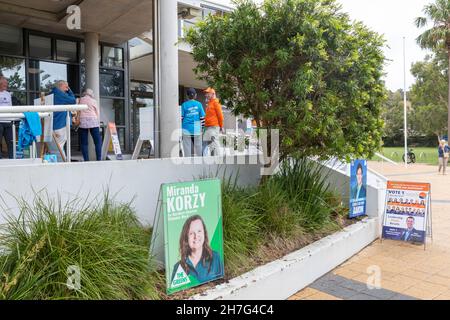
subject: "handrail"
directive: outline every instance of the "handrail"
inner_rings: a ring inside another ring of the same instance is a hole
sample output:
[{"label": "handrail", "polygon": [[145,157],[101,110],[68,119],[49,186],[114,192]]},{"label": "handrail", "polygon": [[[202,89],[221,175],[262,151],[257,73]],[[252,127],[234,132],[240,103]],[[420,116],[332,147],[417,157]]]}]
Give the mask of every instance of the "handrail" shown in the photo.
[{"label": "handrail", "polygon": [[[0,119],[7,118],[14,118],[20,120],[20,119],[24,119],[25,117],[24,113],[0,113]],[[38,113],[39,117],[42,118],[50,117],[52,115],[48,112],[44,112],[42,113]]]},{"label": "handrail", "polygon": [[389,181],[389,179],[385,176],[377,171],[369,167],[367,168],[368,170],[369,171],[378,176],[386,181]]},{"label": "handrail", "polygon": [[80,111],[89,109],[87,105],[45,105],[39,106],[24,106],[2,107],[0,109],[0,114],[11,113],[37,112],[53,112],[76,111]]},{"label": "handrail", "polygon": [[[83,105],[44,105],[28,106],[30,105],[22,106],[9,106],[0,108],[0,115],[4,114],[3,118],[20,118],[23,113],[28,112],[63,112],[67,111],[66,127],[67,133],[67,149],[66,162],[71,162],[71,136],[70,131],[71,125],[70,120],[70,116],[69,112],[74,111],[80,111],[89,109],[87,105],[81,104]],[[33,142],[32,153],[32,158],[34,158],[35,148],[35,142]],[[13,124],[13,135],[15,135],[15,127]],[[15,151],[15,145],[14,148]]]},{"label": "handrail", "polygon": [[379,153],[376,153],[375,155],[388,162],[397,166],[399,165],[399,164],[392,160],[386,157]]}]

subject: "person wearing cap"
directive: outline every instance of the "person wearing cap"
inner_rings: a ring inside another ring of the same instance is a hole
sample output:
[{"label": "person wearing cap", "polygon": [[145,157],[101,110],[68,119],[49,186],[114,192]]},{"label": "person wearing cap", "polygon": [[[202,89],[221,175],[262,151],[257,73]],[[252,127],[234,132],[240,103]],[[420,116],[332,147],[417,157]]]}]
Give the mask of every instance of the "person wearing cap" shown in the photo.
[{"label": "person wearing cap", "polygon": [[93,90],[88,88],[84,91],[80,100],[79,104],[87,105],[89,109],[80,111],[78,115],[79,121],[79,129],[81,144],[81,149],[84,161],[89,161],[89,132],[93,139],[95,147],[96,157],[97,161],[101,161],[102,143],[100,132],[100,114],[98,104],[95,98]]},{"label": "person wearing cap", "polygon": [[202,104],[196,100],[197,96],[196,90],[190,87],[187,91],[188,100],[183,103],[181,107],[182,127],[184,157],[197,156],[202,156],[202,127],[204,126],[205,114]]},{"label": "person wearing cap", "polygon": [[204,91],[206,95],[206,99],[207,103],[205,121],[205,131],[203,139],[204,141],[204,152],[208,146],[212,155],[217,155],[219,150],[219,138],[220,132],[223,132],[224,118],[221,105],[219,101],[216,96],[216,93],[214,89],[209,87]]}]

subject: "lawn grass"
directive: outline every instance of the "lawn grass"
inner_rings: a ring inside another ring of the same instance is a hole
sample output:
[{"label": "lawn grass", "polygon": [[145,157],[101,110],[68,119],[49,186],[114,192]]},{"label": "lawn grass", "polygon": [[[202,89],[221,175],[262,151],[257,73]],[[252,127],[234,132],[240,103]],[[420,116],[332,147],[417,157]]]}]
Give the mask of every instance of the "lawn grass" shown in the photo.
[{"label": "lawn grass", "polygon": [[[426,164],[433,165],[438,165],[438,153],[437,148],[423,147],[419,148],[412,148],[416,156],[416,163]],[[388,147],[383,149],[381,153],[382,155],[396,162],[403,162],[402,157],[404,153],[404,148],[400,147]],[[375,156],[370,160],[377,161],[382,161],[381,157]]]}]

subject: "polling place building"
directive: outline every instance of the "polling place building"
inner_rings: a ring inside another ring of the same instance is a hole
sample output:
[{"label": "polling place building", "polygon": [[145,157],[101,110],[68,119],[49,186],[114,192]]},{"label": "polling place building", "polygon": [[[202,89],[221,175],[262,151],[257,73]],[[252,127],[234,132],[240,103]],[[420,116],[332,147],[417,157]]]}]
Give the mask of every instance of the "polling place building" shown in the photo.
[{"label": "polling place building", "polygon": [[[56,80],[65,80],[78,97],[86,87],[93,89],[101,107],[101,121],[103,126],[115,121],[122,149],[126,153],[132,153],[139,136],[139,108],[151,108],[155,157],[168,157],[176,148],[177,140],[170,135],[180,126],[178,106],[185,97],[185,90],[190,87],[202,90],[207,84],[196,79],[193,69],[195,65],[191,53],[191,48],[182,40],[186,30],[209,14],[222,14],[233,9],[229,0],[198,1],[192,0],[36,0],[0,0],[0,71],[9,81],[9,89],[20,104],[29,106],[43,92],[48,93]],[[70,10],[72,5],[79,9],[81,23],[78,27],[71,25],[76,10]],[[77,132],[72,130],[72,149],[79,149]]]},{"label": "polling place building", "polygon": [[[161,0],[0,0],[0,71],[9,80],[9,89],[21,105],[33,105],[35,99],[43,92],[48,94],[56,80],[66,80],[77,96],[86,88],[93,89],[101,107],[101,123],[115,122],[123,151],[129,155],[133,151],[140,132],[139,109],[151,110],[148,123],[153,124],[154,154],[148,159],[121,161],[112,161],[46,164],[40,159],[0,160],[0,199],[0,224],[5,222],[6,214],[18,215],[20,211],[16,198],[21,198],[32,203],[38,191],[53,199],[57,197],[63,202],[74,198],[83,199],[101,198],[105,190],[115,195],[115,201],[132,202],[141,223],[152,224],[157,206],[160,187],[163,183],[192,180],[201,177],[232,175],[243,185],[256,185],[260,179],[261,165],[228,160],[225,164],[189,164],[179,163],[179,137],[173,135],[181,126],[179,104],[185,99],[184,92],[188,88],[204,89],[207,84],[197,80],[193,70],[195,66],[190,47],[183,41],[184,31],[211,13],[221,15],[232,9],[229,1]],[[78,9],[80,16],[81,28],[73,28],[73,18]],[[72,149],[74,155],[77,150],[77,132],[72,130]],[[233,128],[232,120],[228,127]]]}]

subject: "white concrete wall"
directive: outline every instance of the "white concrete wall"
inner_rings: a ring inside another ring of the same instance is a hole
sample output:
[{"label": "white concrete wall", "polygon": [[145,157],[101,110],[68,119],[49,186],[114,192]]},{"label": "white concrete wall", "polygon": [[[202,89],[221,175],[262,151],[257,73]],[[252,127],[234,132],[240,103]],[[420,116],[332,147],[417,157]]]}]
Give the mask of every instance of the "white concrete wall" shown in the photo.
[{"label": "white concrete wall", "polygon": [[[1,202],[0,219],[0,224],[5,223],[5,213],[18,214],[18,209],[16,201],[12,195],[32,201],[36,191],[45,190],[51,198],[60,194],[62,200],[78,198],[102,199],[103,191],[109,188],[110,193],[116,195],[115,200],[122,202],[129,202],[134,199],[133,205],[137,212],[140,221],[146,225],[152,225],[158,199],[159,189],[162,183],[190,181],[203,176],[216,176],[223,177],[225,172],[227,176],[239,174],[238,183],[242,185],[254,185],[259,182],[260,174],[260,165],[210,165],[176,164],[170,159],[162,159],[160,160],[113,161],[104,162],[47,164],[5,165],[0,165],[0,198]],[[242,156],[239,160],[245,160]]]},{"label": "white concrete wall", "polygon": [[270,263],[253,270],[192,298],[196,300],[284,300],[303,289],[353,256],[378,238],[379,233],[378,218],[366,218],[365,220],[346,228],[342,231],[322,239],[308,246]]},{"label": "white concrete wall", "polygon": [[[249,163],[248,158],[240,157],[235,159],[229,158],[229,164],[218,165],[190,164],[175,163],[173,159],[142,160],[132,161],[113,161],[99,162],[62,164],[41,164],[28,160],[17,160],[13,162],[6,160],[0,161],[0,201],[1,208],[10,209],[13,214],[18,212],[16,202],[12,195],[32,201],[35,191],[45,190],[51,197],[55,197],[59,193],[63,200],[76,197],[83,198],[89,197],[101,199],[104,190],[108,188],[111,194],[116,194],[116,200],[122,202],[129,202],[134,198],[134,206],[141,221],[148,225],[152,223],[156,208],[159,187],[163,183],[194,180],[202,176],[216,176],[217,172],[220,177],[233,175],[239,174],[238,183],[242,185],[256,185],[260,178],[261,165],[250,165],[244,164],[236,165],[232,163]],[[368,195],[368,205],[367,210],[370,217],[382,217],[385,195],[385,184],[382,176],[369,172]],[[347,172],[335,166],[334,170],[326,168],[324,172],[332,189],[343,196],[345,202],[349,196],[349,177]],[[0,223],[4,223],[4,217],[0,213]]]}]

